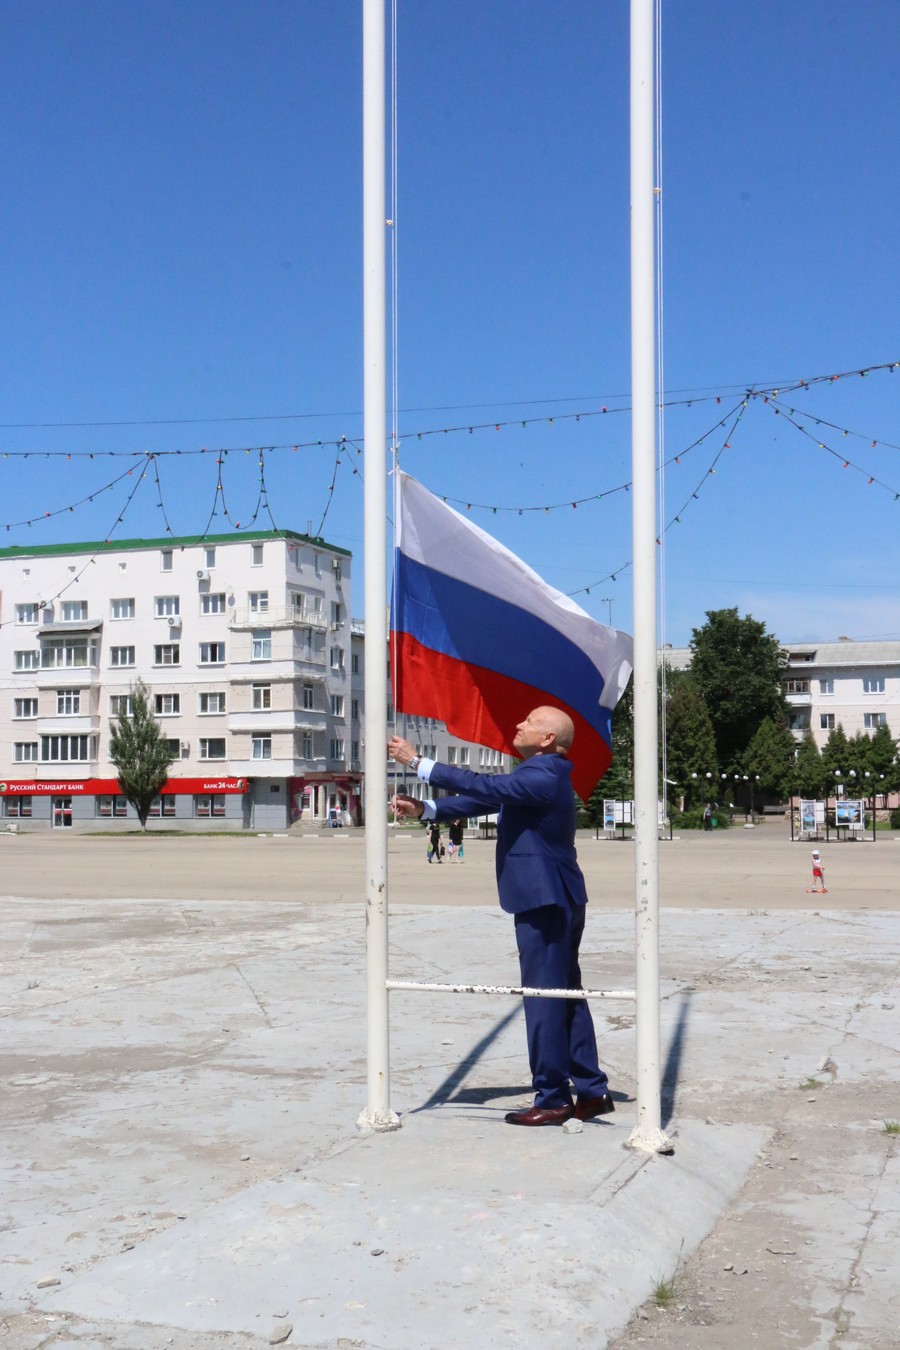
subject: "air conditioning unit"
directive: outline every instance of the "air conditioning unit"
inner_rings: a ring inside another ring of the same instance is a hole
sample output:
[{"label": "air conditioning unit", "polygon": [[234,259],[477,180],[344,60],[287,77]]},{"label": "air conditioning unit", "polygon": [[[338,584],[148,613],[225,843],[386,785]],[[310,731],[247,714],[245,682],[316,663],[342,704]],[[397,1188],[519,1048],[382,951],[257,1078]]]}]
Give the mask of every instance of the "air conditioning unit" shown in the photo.
[{"label": "air conditioning unit", "polygon": [[181,623],[181,620],[179,616],[169,616],[167,621],[170,628],[180,627]]},{"label": "air conditioning unit", "polygon": [[204,569],[197,569],[196,576],[198,582],[208,582],[210,579],[210,574],[208,570]]},{"label": "air conditioning unit", "polygon": [[181,752],[186,753],[190,751],[190,742],[186,741],[180,741],[180,748]]}]

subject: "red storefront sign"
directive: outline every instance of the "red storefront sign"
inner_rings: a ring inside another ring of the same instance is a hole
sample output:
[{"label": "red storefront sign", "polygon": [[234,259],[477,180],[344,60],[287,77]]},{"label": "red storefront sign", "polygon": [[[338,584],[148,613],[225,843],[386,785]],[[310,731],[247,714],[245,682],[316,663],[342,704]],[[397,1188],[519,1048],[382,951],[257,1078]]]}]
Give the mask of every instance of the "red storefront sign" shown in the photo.
[{"label": "red storefront sign", "polygon": [[[90,778],[78,780],[0,780],[0,795],[82,795],[121,795],[121,789],[117,779]],[[162,795],[190,795],[211,793],[218,794],[237,794],[247,791],[247,780],[242,778],[198,778],[170,778],[161,790]]]}]

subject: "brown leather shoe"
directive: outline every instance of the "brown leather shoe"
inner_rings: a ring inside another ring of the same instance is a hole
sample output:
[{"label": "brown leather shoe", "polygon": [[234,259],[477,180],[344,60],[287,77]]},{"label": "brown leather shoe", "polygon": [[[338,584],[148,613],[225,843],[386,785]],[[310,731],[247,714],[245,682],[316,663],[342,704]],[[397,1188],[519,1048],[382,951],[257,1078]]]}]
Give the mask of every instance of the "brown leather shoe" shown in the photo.
[{"label": "brown leather shoe", "polygon": [[528,1126],[561,1126],[575,1114],[575,1109],[571,1104],[558,1108],[539,1108],[535,1106],[523,1111],[506,1113],[505,1122],[513,1125]]},{"label": "brown leather shoe", "polygon": [[592,1098],[579,1098],[574,1109],[575,1118],[581,1121],[587,1121],[606,1114],[614,1112],[615,1108],[613,1100],[609,1094]]}]

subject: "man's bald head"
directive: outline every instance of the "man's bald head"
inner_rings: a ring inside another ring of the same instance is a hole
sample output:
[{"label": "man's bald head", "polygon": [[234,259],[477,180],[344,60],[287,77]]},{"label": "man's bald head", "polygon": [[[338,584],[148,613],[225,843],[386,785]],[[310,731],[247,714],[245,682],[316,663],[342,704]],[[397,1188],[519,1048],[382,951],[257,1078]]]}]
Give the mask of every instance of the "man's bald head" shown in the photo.
[{"label": "man's bald head", "polygon": [[524,759],[537,754],[566,754],[574,739],[574,726],[570,717],[560,709],[548,706],[543,706],[535,709],[518,725],[514,742],[515,751]]}]

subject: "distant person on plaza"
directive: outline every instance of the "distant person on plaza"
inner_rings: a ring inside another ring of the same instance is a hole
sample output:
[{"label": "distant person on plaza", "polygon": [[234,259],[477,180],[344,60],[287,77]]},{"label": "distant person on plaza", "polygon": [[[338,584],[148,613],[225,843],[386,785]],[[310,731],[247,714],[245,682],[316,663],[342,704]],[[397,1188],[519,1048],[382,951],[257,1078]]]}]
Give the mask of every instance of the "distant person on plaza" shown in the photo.
[{"label": "distant person on plaza", "polygon": [[[420,780],[458,794],[425,802],[403,795],[393,797],[396,815],[448,821],[498,810],[496,866],[500,906],[514,916],[523,988],[582,989],[578,952],[584,927],[587,895],[575,848],[576,807],[567,752],[574,738],[574,725],[566,713],[553,707],[538,707],[517,725],[513,746],[521,761],[510,774],[484,775],[417,756],[412,744],[396,736],[388,742],[391,759],[415,769]],[[563,1125],[572,1116],[584,1121],[614,1111],[606,1073],[599,1067],[594,1026],[587,1001],[526,996],[524,1006],[529,1056],[535,1099],[530,1109],[506,1113],[506,1123],[525,1126]]]},{"label": "distant person on plaza", "polygon": [[825,886],[824,869],[819,850],[814,848],[811,855],[813,883],[812,887],[807,889],[807,893],[827,893],[827,887]]},{"label": "distant person on plaza", "polygon": [[703,812],[703,831],[711,831],[712,827],[712,807],[710,803],[707,803]]},{"label": "distant person on plaza", "polygon": [[451,863],[458,860],[461,864],[464,860],[464,820],[455,817],[450,823],[448,831],[449,843],[449,857]]},{"label": "distant person on plaza", "polygon": [[441,853],[442,846],[441,841],[441,833],[439,825],[434,819],[428,828],[429,838],[429,843],[427,853],[427,860],[429,864],[436,858],[438,863],[442,862]]}]

